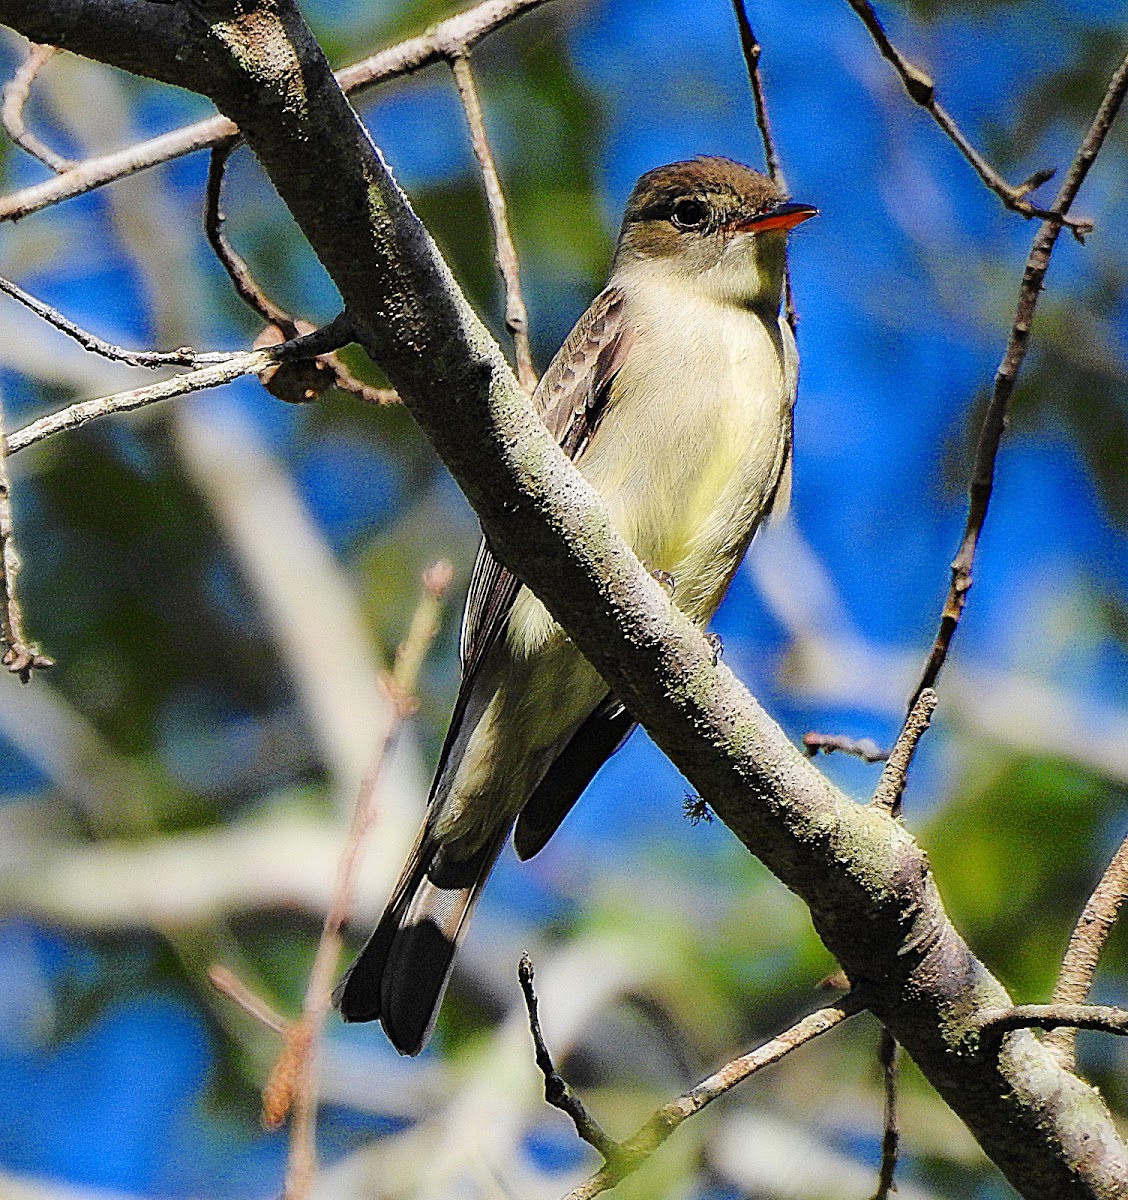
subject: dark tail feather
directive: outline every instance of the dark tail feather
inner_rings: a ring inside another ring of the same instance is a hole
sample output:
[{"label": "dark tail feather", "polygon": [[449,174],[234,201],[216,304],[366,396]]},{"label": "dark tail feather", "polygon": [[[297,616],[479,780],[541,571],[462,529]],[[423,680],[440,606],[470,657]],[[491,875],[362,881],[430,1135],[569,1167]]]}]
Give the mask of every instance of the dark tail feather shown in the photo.
[{"label": "dark tail feather", "polygon": [[375,932],[333,994],[344,1020],[354,1022],[379,1019],[393,1044],[403,1054],[418,1055],[431,1034],[458,947],[477,899],[510,830],[507,825],[486,845],[466,860],[450,861],[441,846],[425,829]]},{"label": "dark tail feather", "polygon": [[575,733],[548,770],[524,806],[517,820],[514,842],[518,857],[524,861],[538,853],[554,833],[601,766],[625,741],[637,724],[620,702],[610,694],[591,714]]}]

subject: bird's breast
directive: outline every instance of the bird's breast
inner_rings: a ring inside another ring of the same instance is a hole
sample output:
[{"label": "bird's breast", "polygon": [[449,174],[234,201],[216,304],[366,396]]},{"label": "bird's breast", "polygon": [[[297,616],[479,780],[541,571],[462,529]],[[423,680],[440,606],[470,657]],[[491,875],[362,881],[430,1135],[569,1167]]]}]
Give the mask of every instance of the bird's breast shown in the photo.
[{"label": "bird's breast", "polygon": [[597,433],[577,465],[606,500],[618,529],[644,563],[674,575],[676,602],[692,617],[703,622],[712,614],[756,527],[775,494],[788,445],[796,370],[790,331],[776,318],[731,305],[652,290],[628,312],[636,330],[631,350],[614,383],[612,400]]}]

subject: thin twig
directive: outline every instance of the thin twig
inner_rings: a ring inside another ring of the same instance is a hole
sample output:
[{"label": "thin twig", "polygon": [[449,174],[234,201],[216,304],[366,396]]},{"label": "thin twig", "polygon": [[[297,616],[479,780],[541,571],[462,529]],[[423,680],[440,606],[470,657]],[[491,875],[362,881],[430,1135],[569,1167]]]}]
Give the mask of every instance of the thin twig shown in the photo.
[{"label": "thin twig", "polygon": [[22,612],[16,596],[16,579],[20,566],[14,540],[10,486],[4,442],[3,408],[0,404],[0,661],[10,673],[17,674],[24,685],[31,681],[32,671],[49,668],[54,665],[54,660],[40,652],[39,648],[27,642],[23,632]]},{"label": "thin twig", "polygon": [[385,406],[401,403],[401,398],[395,389],[386,387],[377,387],[367,383],[355,376],[336,353],[324,356],[324,360],[329,363],[334,373],[333,386],[365,402],[379,406]]},{"label": "thin twig", "polygon": [[318,1103],[316,1076],[320,1033],[331,1004],[332,983],[337,972],[342,949],[341,929],[351,908],[354,884],[365,842],[375,820],[379,784],[406,718],[415,708],[414,693],[422,663],[438,629],[443,596],[454,574],[449,563],[442,562],[430,567],[421,580],[423,592],[386,684],[392,704],[390,717],[379,746],[361,785],[350,828],[337,867],[335,883],[308,980],[301,1016],[287,1029],[282,1050],[263,1094],[263,1120],[269,1127],[277,1127],[290,1115],[291,1122],[284,1195],[285,1200],[303,1200],[310,1195],[317,1168],[316,1127]]},{"label": "thin twig", "polygon": [[494,234],[496,264],[503,280],[506,294],[505,324],[513,339],[519,380],[525,390],[531,394],[537,386],[537,376],[530,349],[527,311],[521,286],[519,261],[508,223],[506,200],[487,133],[479,95],[468,53],[464,51],[451,57],[450,65],[469,128],[473,150],[481,172]]},{"label": "thin twig", "polygon": [[744,0],[733,0],[733,6],[739,30],[742,50],[748,73],[754,100],[757,124],[763,146],[766,166],[770,177],[782,191],[787,192],[787,184],[772,133],[759,61],[762,53],[762,48],[751,26]]},{"label": "thin twig", "polygon": [[1033,1004],[1015,1006],[1011,1008],[985,1009],[974,1018],[982,1044],[989,1047],[1005,1034],[1016,1030],[1029,1028],[1051,1030],[1065,1026],[1128,1036],[1128,1009],[1111,1006],[1051,1003],[1043,1005]]},{"label": "thin twig", "polygon": [[686,1120],[757,1071],[775,1063],[800,1046],[827,1032],[866,1006],[859,993],[850,993],[837,1005],[823,1008],[813,1012],[779,1035],[749,1053],[730,1062],[683,1094],[659,1108],[635,1134],[622,1143],[615,1143],[615,1153],[596,1174],[567,1195],[566,1200],[589,1200],[612,1188],[633,1172]]},{"label": "thin twig", "polygon": [[802,742],[808,757],[816,757],[819,752],[828,754],[836,752],[843,753],[859,758],[868,763],[883,762],[889,758],[889,752],[882,749],[874,740],[869,738],[855,739],[845,735],[827,734],[811,731],[803,735]]},{"label": "thin twig", "polygon": [[[19,219],[44,208],[195,151],[236,140],[239,129],[227,118],[216,116],[180,128],[104,156],[83,161],[56,177],[0,198],[0,221]],[[481,39],[550,0],[486,0],[439,23],[426,32],[377,53],[337,72],[336,77],[345,93],[360,92],[382,82],[414,72],[449,57],[459,48],[467,52]]]},{"label": "thin twig", "polygon": [[530,1030],[534,1043],[535,1061],[544,1078],[544,1095],[546,1102],[562,1111],[571,1119],[579,1137],[598,1151],[606,1163],[615,1162],[621,1153],[621,1146],[609,1136],[589,1113],[580,1098],[558,1072],[545,1042],[539,1019],[537,996],[535,992],[533,963],[527,952],[520,959],[518,977],[527,1008]]},{"label": "thin twig", "polygon": [[4,85],[0,114],[0,119],[12,141],[55,172],[60,173],[73,166],[72,161],[54,151],[26,126],[24,111],[33,83],[41,69],[57,52],[57,47],[28,43],[25,57],[9,82]]},{"label": "thin twig", "polygon": [[213,965],[208,972],[208,979],[214,988],[265,1027],[280,1035],[284,1035],[288,1028],[289,1023],[229,969],[220,965]]},{"label": "thin twig", "polygon": [[[972,567],[991,498],[997,456],[1017,378],[1026,355],[1032,323],[1049,264],[1062,227],[1060,216],[1068,211],[1099,152],[1128,91],[1128,55],[1113,74],[1100,105],[1056,196],[1052,209],[1053,219],[1045,219],[1036,236],[1025,265],[1016,314],[1004,354],[996,373],[992,394],[980,431],[969,493],[969,510],[962,542],[951,567],[951,582],[936,638],[913,698],[913,704],[925,689],[934,687],[945,661],[972,582]],[[849,0],[856,6],[861,0]]]},{"label": "thin twig", "polygon": [[[1099,883],[1087,902],[1072,934],[1052,997],[1052,1004],[1083,1004],[1088,997],[1103,948],[1128,894],[1128,837],[1117,851]],[[1075,1070],[1076,1027],[1065,1026],[1045,1038],[1043,1043],[1053,1048],[1069,1071]]]},{"label": "thin twig", "polygon": [[295,337],[299,332],[292,315],[273,303],[257,282],[245,260],[233,249],[223,230],[225,218],[221,203],[222,182],[226,163],[236,145],[232,141],[212,147],[205,197],[205,233],[208,241],[240,297],[263,318],[267,324],[275,326],[289,339]]},{"label": "thin twig", "polygon": [[1009,184],[971,144],[952,117],[936,99],[936,85],[928,74],[908,61],[893,44],[868,0],[846,0],[862,20],[882,54],[894,67],[911,99],[925,109],[971,165],[985,185],[997,195],[1007,207],[1027,218],[1035,218],[1069,227],[1079,240],[1092,230],[1092,221],[1069,217],[1064,208],[1057,203],[1048,210],[1032,204],[1026,199],[1027,195],[1053,177],[1054,170],[1040,170],[1017,187]]},{"label": "thin twig", "polygon": [[352,339],[347,322],[339,319],[328,326],[275,347],[226,355],[221,362],[176,376],[158,383],[105,397],[82,401],[31,422],[6,437],[6,453],[11,455],[53,435],[74,429],[107,415],[134,410],[161,401],[224,384],[246,374],[257,374],[282,361],[319,354],[348,343]]},{"label": "thin twig", "polygon": [[[763,148],[765,161],[769,176],[781,191],[786,194],[789,190],[771,130],[765,92],[759,63],[762,52],[762,48],[751,26],[744,0],[732,0],[739,31],[741,46],[746,65],[754,101],[756,120]],[[798,322],[794,301],[790,268],[788,264],[785,268],[784,289],[784,306],[787,321],[794,333]]]},{"label": "thin twig", "polygon": [[231,354],[198,352],[184,346],[173,351],[133,351],[114,345],[79,327],[51,306],[31,295],[15,284],[0,276],[0,290],[29,309],[42,319],[80,344],[84,349],[114,361],[119,361],[131,366],[155,368],[170,366],[186,366],[193,367],[220,363],[230,358]]},{"label": "thin twig", "polygon": [[884,1096],[884,1120],[881,1162],[878,1185],[872,1200],[887,1200],[896,1189],[895,1176],[899,1151],[899,1132],[897,1108],[898,1056],[899,1046],[887,1029],[883,1029],[879,1046],[879,1064],[882,1068]]},{"label": "thin twig", "polygon": [[[294,317],[271,300],[255,278],[249,266],[231,245],[224,232],[225,215],[221,203],[222,182],[227,161],[237,144],[232,141],[213,147],[210,158],[205,203],[205,233],[208,241],[240,297],[268,323],[254,342],[255,349],[278,344],[312,332],[315,327],[308,322]],[[400,402],[394,389],[372,387],[356,377],[335,354],[329,354],[273,366],[260,374],[260,381],[272,394],[288,402],[309,402],[332,386],[369,403],[384,405]]]},{"label": "thin twig", "polygon": [[886,812],[895,817],[899,815],[903,795],[907,780],[907,772],[920,739],[928,728],[937,702],[937,694],[931,689],[926,689],[918,696],[886,763],[871,802],[873,807]]}]

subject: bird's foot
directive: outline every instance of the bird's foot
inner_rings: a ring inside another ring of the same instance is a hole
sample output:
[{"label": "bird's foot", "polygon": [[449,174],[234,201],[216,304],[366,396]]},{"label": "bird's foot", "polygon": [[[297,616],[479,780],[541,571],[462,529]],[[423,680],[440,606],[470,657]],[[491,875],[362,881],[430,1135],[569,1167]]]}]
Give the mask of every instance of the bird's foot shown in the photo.
[{"label": "bird's foot", "polygon": [[673,596],[676,589],[676,581],[673,575],[665,570],[657,569],[650,569],[648,566],[649,573],[668,595]]},{"label": "bird's foot", "polygon": [[712,659],[714,667],[718,664],[723,654],[723,641],[719,634],[712,632],[705,633],[705,639],[709,646],[712,653]]}]

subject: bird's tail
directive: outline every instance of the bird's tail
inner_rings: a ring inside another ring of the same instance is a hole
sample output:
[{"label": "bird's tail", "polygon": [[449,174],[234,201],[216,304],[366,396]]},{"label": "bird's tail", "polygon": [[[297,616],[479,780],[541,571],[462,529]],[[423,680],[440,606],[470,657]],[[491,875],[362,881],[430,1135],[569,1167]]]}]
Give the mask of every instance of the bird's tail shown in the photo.
[{"label": "bird's tail", "polygon": [[511,823],[496,831],[489,841],[466,858],[454,861],[426,823],[374,934],[333,994],[345,1021],[356,1022],[379,1019],[399,1053],[417,1055],[430,1036],[453,964],[454,956],[482,888],[511,829]]}]

